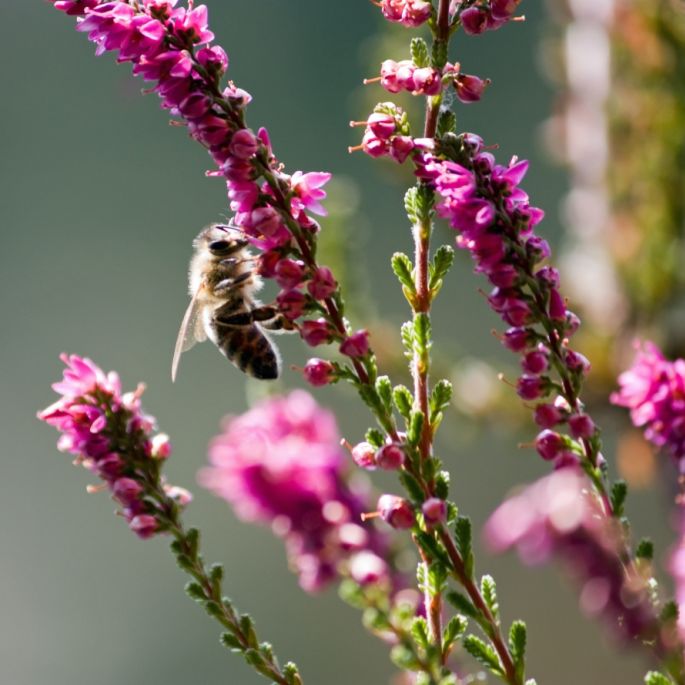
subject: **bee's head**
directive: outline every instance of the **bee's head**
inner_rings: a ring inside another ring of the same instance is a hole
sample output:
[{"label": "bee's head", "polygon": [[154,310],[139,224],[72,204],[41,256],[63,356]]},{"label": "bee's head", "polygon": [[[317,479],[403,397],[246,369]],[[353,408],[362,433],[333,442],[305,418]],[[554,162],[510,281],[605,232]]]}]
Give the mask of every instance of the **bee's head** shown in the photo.
[{"label": "bee's head", "polygon": [[202,230],[195,242],[196,248],[205,249],[212,255],[216,257],[223,257],[235,252],[246,245],[244,234],[240,231],[230,226],[218,224],[214,224]]}]

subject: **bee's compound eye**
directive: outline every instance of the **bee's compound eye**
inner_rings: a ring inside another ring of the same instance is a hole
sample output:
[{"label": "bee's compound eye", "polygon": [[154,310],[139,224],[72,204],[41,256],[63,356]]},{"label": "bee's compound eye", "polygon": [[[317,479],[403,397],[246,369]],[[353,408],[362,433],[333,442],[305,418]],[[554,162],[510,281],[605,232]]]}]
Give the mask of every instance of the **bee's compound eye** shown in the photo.
[{"label": "bee's compound eye", "polygon": [[209,250],[213,253],[218,255],[222,254],[226,252],[230,246],[229,242],[225,240],[216,240],[209,243]]}]

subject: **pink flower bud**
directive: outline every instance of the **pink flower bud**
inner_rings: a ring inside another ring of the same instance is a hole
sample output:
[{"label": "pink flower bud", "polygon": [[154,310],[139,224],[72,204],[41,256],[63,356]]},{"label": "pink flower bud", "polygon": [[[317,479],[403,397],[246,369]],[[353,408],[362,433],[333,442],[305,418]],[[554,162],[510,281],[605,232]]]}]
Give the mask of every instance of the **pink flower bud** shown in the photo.
[{"label": "pink flower bud", "polygon": [[570,349],[566,351],[565,360],[566,367],[571,371],[578,372],[585,374],[591,369],[591,365],[588,359],[580,353]]},{"label": "pink flower bud", "polygon": [[549,310],[549,315],[552,320],[563,321],[566,319],[566,305],[558,289],[554,288],[550,291]]},{"label": "pink flower bud", "polygon": [[354,446],[351,451],[352,458],[356,465],[364,469],[371,470],[376,469],[376,450],[367,442],[361,442]]},{"label": "pink flower bud", "polygon": [[287,318],[293,322],[303,314],[307,304],[307,298],[305,294],[298,290],[293,289],[283,291],[277,295],[276,301],[280,312]]},{"label": "pink flower bud", "polygon": [[376,465],[385,470],[396,470],[402,467],[404,463],[405,457],[404,451],[400,445],[394,443],[390,443],[380,448],[375,456]]},{"label": "pink flower bud", "polygon": [[431,67],[416,68],[413,74],[414,87],[413,91],[415,94],[431,96],[436,95],[441,91],[442,86],[441,79],[441,75],[439,71]]},{"label": "pink flower bud", "polygon": [[518,379],[516,389],[518,395],[523,399],[529,401],[540,398],[545,392],[547,385],[544,379],[536,376],[523,375]]},{"label": "pink flower bud", "polygon": [[354,581],[363,586],[377,583],[384,580],[388,577],[388,570],[387,565],[384,560],[372,552],[367,551],[363,551],[354,555],[350,561],[350,575]]},{"label": "pink flower bud", "polygon": [[566,447],[566,443],[561,435],[551,430],[544,430],[536,436],[535,444],[536,448],[541,457],[547,461],[555,460]]},{"label": "pink flower bud", "polygon": [[502,341],[503,345],[512,352],[521,352],[530,346],[533,338],[533,333],[526,328],[518,327],[512,327],[505,332]]},{"label": "pink flower bud", "polygon": [[281,219],[277,211],[273,207],[267,206],[254,208],[250,213],[249,222],[249,226],[265,236],[273,236],[281,226]]},{"label": "pink flower bud", "polygon": [[183,507],[187,506],[192,501],[193,497],[191,493],[186,489],[179,486],[176,486],[165,484],[164,489],[165,494],[175,502],[178,506]]},{"label": "pink flower bud", "polygon": [[331,271],[328,267],[322,266],[315,270],[311,279],[307,285],[307,289],[313,298],[320,301],[332,296],[335,292],[337,288],[337,283]]},{"label": "pink flower bud", "polygon": [[425,501],[422,506],[422,510],[426,523],[431,524],[435,524],[444,522],[446,518],[447,508],[445,501],[436,497],[432,497]]},{"label": "pink flower bud", "polygon": [[549,355],[548,350],[541,345],[536,349],[529,352],[522,359],[521,364],[523,371],[528,374],[534,375],[538,375],[546,371],[549,366]]},{"label": "pink flower bud", "polygon": [[147,539],[153,536],[158,529],[158,523],[154,516],[145,514],[141,514],[132,518],[129,523],[129,528],[142,539]]},{"label": "pink flower bud", "polygon": [[388,114],[379,112],[374,112],[369,117],[367,121],[367,126],[372,133],[380,139],[385,140],[389,139],[396,131],[396,123],[395,118]]},{"label": "pink flower bud", "polygon": [[369,351],[369,335],[367,330],[358,330],[342,342],[339,349],[342,354],[354,358],[363,357],[367,355]]},{"label": "pink flower bud", "polygon": [[262,253],[259,258],[257,272],[265,278],[273,278],[276,272],[276,268],[279,262],[283,258],[279,251],[272,250],[272,251]]},{"label": "pink flower bud", "polygon": [[400,164],[404,162],[414,149],[415,145],[413,139],[409,136],[394,136],[390,142],[390,155],[394,160]]},{"label": "pink flower bud", "polygon": [[171,454],[172,448],[168,434],[161,433],[154,436],[151,441],[151,446],[150,453],[151,457],[158,459],[167,459]]},{"label": "pink flower bud", "polygon": [[276,282],[284,289],[290,289],[295,287],[301,283],[304,278],[305,272],[305,267],[303,261],[286,258],[280,260],[276,265],[274,270]]},{"label": "pink flower bud", "polygon": [[138,499],[143,491],[143,487],[136,481],[127,477],[123,477],[116,480],[113,485],[112,490],[113,494],[122,504],[127,505]]},{"label": "pink flower bud", "polygon": [[98,460],[96,465],[96,469],[99,476],[106,480],[111,480],[117,478],[122,473],[124,466],[124,462],[120,456],[114,453],[111,453]]},{"label": "pink flower bud", "polygon": [[300,332],[301,336],[306,343],[311,346],[317,346],[322,344],[331,342],[335,331],[327,320],[323,318],[305,321],[300,325]]},{"label": "pink flower bud", "polygon": [[563,420],[564,416],[561,410],[553,404],[545,403],[537,405],[534,414],[534,419],[538,426],[542,428],[552,428]]},{"label": "pink flower bud", "polygon": [[303,371],[303,375],[306,381],[313,386],[318,387],[326,385],[336,380],[336,374],[335,367],[331,362],[318,358],[311,358],[305,365]]},{"label": "pink flower bud", "polygon": [[373,158],[377,158],[387,154],[389,149],[388,142],[384,139],[377,137],[373,130],[367,129],[362,139],[362,148],[364,152]]},{"label": "pink flower bud", "polygon": [[471,7],[460,13],[460,21],[465,32],[469,35],[479,35],[488,29],[488,13],[484,10],[478,7]]},{"label": "pink flower bud", "polygon": [[482,79],[474,75],[460,74],[454,79],[454,85],[457,96],[462,103],[469,103],[476,102],[480,100],[485,90],[490,83],[490,79]]},{"label": "pink flower bud", "polygon": [[388,494],[384,494],[379,498],[377,506],[380,517],[393,528],[402,529],[408,529],[414,526],[415,520],[415,516],[412,506],[407,500],[397,496]]},{"label": "pink flower bud", "polygon": [[582,413],[584,414],[576,414],[570,417],[568,421],[571,434],[575,439],[590,438],[594,435],[596,428],[595,423],[589,415]]}]

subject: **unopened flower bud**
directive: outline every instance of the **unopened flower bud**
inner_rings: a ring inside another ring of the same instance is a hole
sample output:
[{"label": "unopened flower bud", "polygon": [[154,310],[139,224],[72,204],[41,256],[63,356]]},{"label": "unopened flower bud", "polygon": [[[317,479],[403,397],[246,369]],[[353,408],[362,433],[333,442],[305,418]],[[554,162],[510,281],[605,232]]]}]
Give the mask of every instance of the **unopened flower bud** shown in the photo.
[{"label": "unopened flower bud", "polygon": [[527,328],[519,327],[512,327],[505,332],[501,343],[508,349],[513,352],[521,352],[530,346],[534,338],[534,333]]},{"label": "unopened flower bud", "polygon": [[517,394],[523,399],[529,401],[540,398],[545,393],[547,386],[546,381],[542,378],[537,376],[523,375],[518,379],[516,387]]},{"label": "unopened flower bud", "polygon": [[550,430],[544,430],[536,436],[535,447],[542,458],[547,461],[555,460],[566,448],[566,443],[563,437],[559,434]]},{"label": "unopened flower bud", "polygon": [[292,321],[300,317],[304,313],[307,303],[307,298],[305,294],[300,291],[295,289],[280,292],[276,299],[279,309],[284,316]]},{"label": "unopened flower bud", "polygon": [[287,258],[279,260],[275,267],[275,279],[279,286],[285,289],[290,289],[295,287],[301,283],[304,278],[305,272],[305,267],[303,262]]},{"label": "unopened flower bud", "polygon": [[129,523],[129,528],[142,539],[147,539],[154,535],[158,528],[158,522],[154,516],[146,514],[142,514],[132,518]]},{"label": "unopened flower bud", "polygon": [[123,477],[116,480],[113,485],[112,490],[113,494],[122,504],[127,505],[138,499],[143,491],[143,487],[136,481],[131,478]]},{"label": "unopened flower bud", "polygon": [[422,505],[422,513],[427,524],[435,524],[444,522],[446,518],[447,508],[445,501],[437,497],[433,497],[426,500]]},{"label": "unopened flower bud", "polygon": [[583,374],[588,372],[591,366],[589,361],[583,354],[570,349],[566,351],[565,360],[566,367],[571,371],[583,373]]},{"label": "unopened flower bud", "polygon": [[364,329],[357,331],[345,339],[341,344],[339,349],[342,354],[354,358],[363,357],[369,353],[369,333]]},{"label": "unopened flower bud", "polygon": [[363,551],[354,555],[350,561],[350,574],[353,580],[362,586],[367,585],[374,584],[386,579],[388,575],[388,570],[386,562],[376,554],[368,551]]},{"label": "unopened flower bud", "polygon": [[558,289],[554,288],[550,291],[549,310],[549,315],[552,320],[562,321],[566,320],[566,305]]},{"label": "unopened flower bud", "polygon": [[457,96],[462,103],[469,103],[476,102],[480,100],[485,90],[490,83],[490,79],[482,79],[474,75],[460,74],[454,79],[454,85]]},{"label": "unopened flower bud", "polygon": [[259,148],[259,143],[257,138],[253,132],[248,129],[239,129],[232,137],[229,149],[232,155],[240,159],[246,160],[250,158],[256,153]]},{"label": "unopened flower bud", "polygon": [[595,423],[589,415],[583,413],[571,416],[568,421],[571,434],[575,439],[589,438],[594,435],[596,428]]},{"label": "unopened flower bud", "polygon": [[325,318],[320,318],[316,320],[308,320],[303,322],[300,327],[300,332],[301,336],[306,343],[311,346],[317,346],[331,341],[334,333],[334,330],[329,322]]},{"label": "unopened flower bud", "polygon": [[397,496],[388,494],[384,494],[379,498],[377,507],[380,517],[393,528],[402,529],[408,529],[414,526],[415,520],[414,512],[411,504],[407,500]]},{"label": "unopened flower bud", "polygon": [[335,292],[337,288],[337,283],[331,271],[328,267],[322,266],[315,270],[311,279],[307,285],[307,289],[313,298],[320,301],[332,296]]},{"label": "unopened flower bud", "polygon": [[159,459],[165,459],[169,457],[172,451],[172,448],[168,434],[161,433],[154,436],[151,441],[151,448],[150,453],[151,457]]},{"label": "unopened flower bud", "polygon": [[401,446],[395,443],[391,443],[385,445],[379,449],[375,456],[376,465],[385,470],[397,470],[404,464],[405,454]]},{"label": "unopened flower bud", "polygon": [[529,352],[522,359],[521,364],[523,371],[528,374],[534,375],[538,375],[545,372],[549,366],[549,353],[545,347],[541,345],[536,349]]},{"label": "unopened flower bud", "polygon": [[368,470],[372,470],[376,468],[376,451],[373,446],[366,442],[360,442],[352,448],[351,453],[354,462],[360,467]]},{"label": "unopened flower bud", "polygon": [[329,361],[318,358],[311,358],[305,365],[303,371],[303,375],[306,381],[313,386],[318,387],[332,383],[336,378],[336,373],[335,366]]},{"label": "unopened flower bud", "polygon": [[534,416],[535,422],[542,428],[551,428],[560,423],[563,419],[563,414],[559,408],[552,404],[546,403],[537,405],[535,409]]}]

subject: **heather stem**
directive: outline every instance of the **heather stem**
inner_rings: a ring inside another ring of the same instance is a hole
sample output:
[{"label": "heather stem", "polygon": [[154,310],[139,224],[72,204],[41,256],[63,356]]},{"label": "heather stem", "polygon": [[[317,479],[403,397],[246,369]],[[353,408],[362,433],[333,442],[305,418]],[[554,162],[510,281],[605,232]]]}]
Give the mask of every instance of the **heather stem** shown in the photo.
[{"label": "heather stem", "polygon": [[263,676],[278,685],[302,685],[302,680],[295,664],[289,661],[282,669],[272,652],[270,644],[265,642],[259,642],[252,619],[246,614],[238,614],[229,599],[222,596],[223,569],[220,565],[206,566],[199,552],[199,532],[195,529],[186,529],[181,519],[179,508],[173,500],[165,494],[158,479],[152,475],[149,480],[149,493],[160,505],[160,522],[174,538],[172,548],[180,567],[195,580],[185,587],[188,595],[203,606],[209,615],[219,622],[227,632],[222,634],[222,643],[233,651],[240,652],[251,667]]}]

